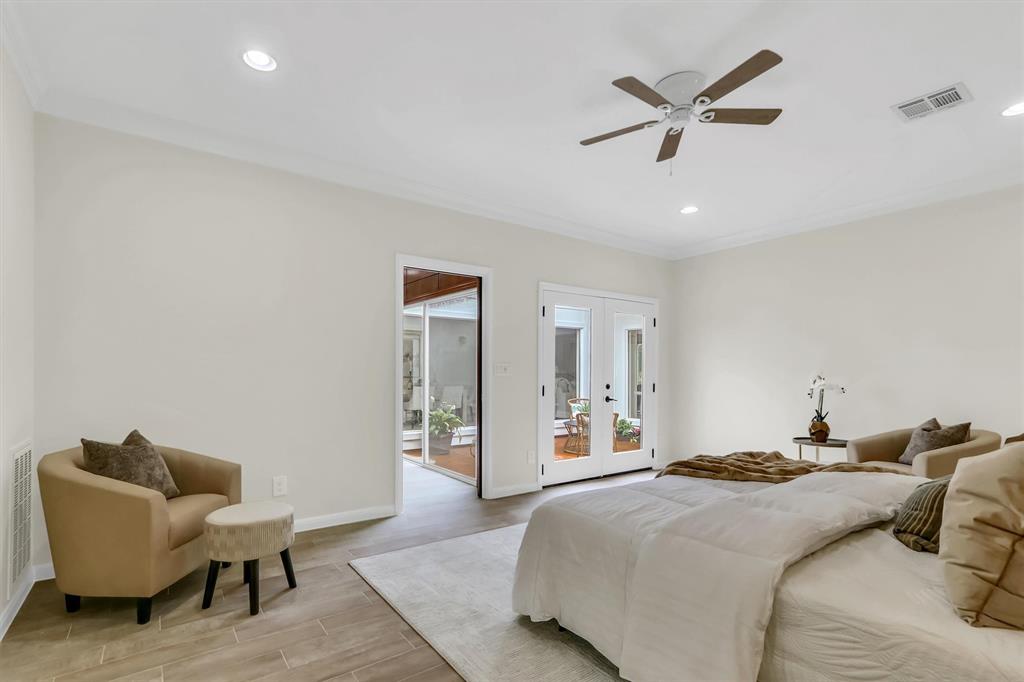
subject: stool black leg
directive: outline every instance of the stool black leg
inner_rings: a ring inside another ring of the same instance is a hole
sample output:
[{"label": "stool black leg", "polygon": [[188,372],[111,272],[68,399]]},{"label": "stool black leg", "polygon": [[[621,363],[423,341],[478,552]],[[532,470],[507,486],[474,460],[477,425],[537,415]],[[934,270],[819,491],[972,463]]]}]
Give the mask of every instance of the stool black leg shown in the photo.
[{"label": "stool black leg", "polygon": [[220,567],[220,562],[215,560],[211,560],[209,566],[208,572],[202,604],[202,609],[206,609],[211,606],[218,576]]},{"label": "stool black leg", "polygon": [[243,561],[243,583],[247,585],[250,581],[250,571],[251,567],[250,565],[250,561]]},{"label": "stool black leg", "polygon": [[249,569],[249,591],[250,615],[257,615],[259,611],[259,559],[252,560],[244,562]]},{"label": "stool black leg", "polygon": [[285,548],[280,554],[289,587],[293,589],[297,587],[297,584],[290,556],[289,548]]},{"label": "stool black leg", "polygon": [[137,623],[140,625],[146,624],[150,621],[152,605],[152,597],[141,597],[137,599]]},{"label": "stool black leg", "polygon": [[81,604],[81,599],[80,595],[64,594],[66,610],[69,613],[73,613],[79,611]]}]

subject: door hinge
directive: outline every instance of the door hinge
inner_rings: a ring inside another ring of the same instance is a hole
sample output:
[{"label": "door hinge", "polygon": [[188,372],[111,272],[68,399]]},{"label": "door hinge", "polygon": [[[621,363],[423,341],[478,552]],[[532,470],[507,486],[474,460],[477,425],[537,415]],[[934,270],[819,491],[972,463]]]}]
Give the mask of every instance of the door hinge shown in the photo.
[{"label": "door hinge", "polygon": [[546,316],[546,306],[543,306],[542,304],[542,317]]},{"label": "door hinge", "polygon": [[545,466],[543,463],[541,466],[541,475],[543,476],[545,472]]},{"label": "door hinge", "polygon": [[656,392],[656,383],[652,383],[652,393]]},{"label": "door hinge", "polygon": [[654,318],[653,319],[653,327],[655,327],[655,329],[657,325],[657,321],[656,317]]},{"label": "door hinge", "polygon": [[545,385],[542,385],[542,396],[545,396]]},{"label": "door hinge", "polygon": [[653,447],[651,451],[652,455],[652,460],[655,456],[655,451]]}]

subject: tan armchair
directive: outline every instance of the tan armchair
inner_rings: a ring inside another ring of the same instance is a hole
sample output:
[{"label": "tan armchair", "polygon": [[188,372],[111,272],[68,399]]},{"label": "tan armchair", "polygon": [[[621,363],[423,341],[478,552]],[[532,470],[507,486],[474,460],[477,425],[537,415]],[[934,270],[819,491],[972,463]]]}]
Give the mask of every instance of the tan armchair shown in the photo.
[{"label": "tan armchair", "polygon": [[898,459],[909,443],[914,429],[902,429],[848,441],[846,451],[849,462],[869,462],[874,465],[901,471],[928,478],[937,478],[953,473],[959,460],[964,458],[982,454],[999,449],[1001,442],[1001,437],[998,433],[976,429],[972,429],[968,440],[963,444],[941,448],[921,453],[914,457],[912,466],[899,463]]},{"label": "tan armchair", "polygon": [[64,593],[68,612],[78,611],[82,596],[129,597],[137,598],[137,620],[141,625],[149,621],[153,596],[208,561],[203,540],[203,520],[211,511],[241,501],[241,465],[173,448],[156,446],[182,495],[169,500],[156,490],[89,473],[84,468],[81,446],[50,454],[39,460],[38,472],[42,502],[58,589]]}]

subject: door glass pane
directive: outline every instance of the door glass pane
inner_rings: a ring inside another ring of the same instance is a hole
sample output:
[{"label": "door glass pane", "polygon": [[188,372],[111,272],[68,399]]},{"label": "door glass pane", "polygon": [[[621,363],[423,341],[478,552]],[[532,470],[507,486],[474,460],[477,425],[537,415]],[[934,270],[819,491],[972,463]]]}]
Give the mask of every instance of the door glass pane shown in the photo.
[{"label": "door glass pane", "polygon": [[476,477],[477,391],[477,355],[478,291],[470,290],[460,295],[428,303],[428,362],[430,409],[428,416],[428,443],[427,462],[469,478]]},{"label": "door glass pane", "polygon": [[554,375],[552,385],[554,389],[554,456],[556,461],[587,457],[591,454],[590,431],[591,313],[589,309],[555,306],[555,324]]},{"label": "door glass pane", "polygon": [[615,430],[613,446],[613,453],[632,452],[642,448],[642,424],[644,369],[643,334],[645,319],[643,315],[616,312],[614,316],[613,362],[614,384],[614,395],[616,399]]},{"label": "door glass pane", "polygon": [[422,462],[422,425],[424,410],[422,366],[423,358],[422,335],[422,303],[405,307],[403,317],[402,374],[403,406],[403,454],[408,458]]}]

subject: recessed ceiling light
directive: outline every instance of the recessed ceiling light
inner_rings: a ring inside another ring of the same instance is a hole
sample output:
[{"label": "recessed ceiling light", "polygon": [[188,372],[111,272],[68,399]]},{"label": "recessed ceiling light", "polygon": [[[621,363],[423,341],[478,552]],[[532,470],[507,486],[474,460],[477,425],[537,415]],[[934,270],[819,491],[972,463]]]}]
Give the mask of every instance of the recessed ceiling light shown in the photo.
[{"label": "recessed ceiling light", "polygon": [[685,215],[696,213],[699,209],[695,206],[687,206],[680,209],[680,212]]},{"label": "recessed ceiling light", "polygon": [[1009,107],[1002,112],[1002,116],[1007,117],[1015,116],[1024,114],[1024,101],[1016,104]]},{"label": "recessed ceiling light", "polygon": [[259,50],[248,50],[242,54],[243,61],[250,67],[256,70],[265,72],[274,71],[277,67],[277,63],[275,59],[268,54]]}]

